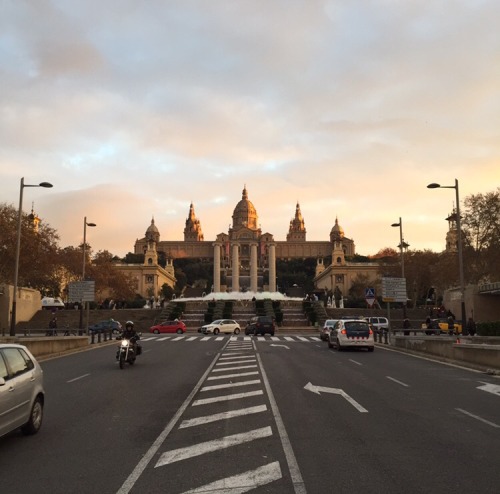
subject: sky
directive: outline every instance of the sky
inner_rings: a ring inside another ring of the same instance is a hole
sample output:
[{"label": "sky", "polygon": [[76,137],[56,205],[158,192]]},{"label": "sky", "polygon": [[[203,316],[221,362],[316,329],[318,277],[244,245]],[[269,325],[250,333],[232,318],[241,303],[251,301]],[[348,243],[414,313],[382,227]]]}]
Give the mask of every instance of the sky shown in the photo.
[{"label": "sky", "polygon": [[400,231],[390,226],[402,219],[402,233],[410,249],[442,251],[457,190],[426,188],[432,182],[453,187],[458,179],[461,207],[466,196],[495,191],[500,185],[500,4],[497,0],[196,0],[0,0],[0,202],[18,207],[21,176],[26,184],[53,183],[53,188],[23,188],[23,211],[34,211],[60,235],[60,247],[81,245],[85,218],[98,226],[86,229],[86,239],[94,252],[106,250],[121,257],[133,251],[135,239],[142,238],[153,217],[163,240],[181,240],[191,202],[207,241],[227,231],[244,186],[257,212],[261,229],[283,242],[299,202],[309,240],[327,240],[336,218],[361,255],[372,255],[387,247],[398,248]]}]

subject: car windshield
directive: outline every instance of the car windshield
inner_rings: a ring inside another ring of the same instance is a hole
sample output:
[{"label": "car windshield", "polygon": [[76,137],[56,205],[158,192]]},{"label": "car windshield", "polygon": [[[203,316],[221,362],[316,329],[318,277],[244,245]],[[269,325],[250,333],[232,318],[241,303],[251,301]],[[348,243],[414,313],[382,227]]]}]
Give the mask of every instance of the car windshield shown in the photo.
[{"label": "car windshield", "polygon": [[211,324],[220,324],[224,321],[222,320],[215,320],[214,322],[213,320]]}]

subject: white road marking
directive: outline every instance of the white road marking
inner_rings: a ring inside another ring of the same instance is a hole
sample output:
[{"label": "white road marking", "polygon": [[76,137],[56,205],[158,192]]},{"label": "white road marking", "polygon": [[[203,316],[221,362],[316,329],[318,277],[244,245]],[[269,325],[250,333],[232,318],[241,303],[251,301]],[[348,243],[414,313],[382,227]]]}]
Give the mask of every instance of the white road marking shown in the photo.
[{"label": "white road marking", "polygon": [[235,370],[252,368],[256,368],[258,366],[256,365],[242,365],[244,366],[239,366],[223,368],[215,369],[214,368],[213,372],[225,372],[229,370]]},{"label": "white road marking", "polygon": [[500,396],[500,385],[486,383],[483,385],[478,387],[477,389],[484,391]]},{"label": "white road marking", "polygon": [[167,336],[165,337],[159,338],[158,341],[163,341],[167,340],[171,338],[171,336]]},{"label": "white road marking", "polygon": [[241,416],[246,416],[251,414],[260,413],[268,410],[266,405],[260,405],[258,406],[250,407],[229,411],[196,418],[192,419],[187,419],[183,421],[179,427],[180,429],[209,423],[221,420],[229,419]]},{"label": "white road marking", "polygon": [[456,410],[464,414],[482,422],[495,428],[500,428],[500,425],[496,424],[471,413],[459,408],[456,408]]},{"label": "white road marking", "polygon": [[262,438],[268,437],[272,435],[271,427],[266,427],[243,433],[235,434],[218,439],[201,443],[191,446],[168,451],[162,454],[155,466],[156,468],[186,459],[227,448],[237,445],[247,443]]},{"label": "white road marking", "polygon": [[295,341],[294,338],[286,336],[283,338],[287,341]]},{"label": "white road marking", "polygon": [[254,396],[263,395],[263,390],[258,390],[250,392],[243,393],[239,393],[227,395],[211,398],[197,400],[193,402],[192,406],[197,406],[214,403],[218,402],[222,402],[245,398]]},{"label": "white road marking", "polygon": [[207,381],[214,380],[226,379],[236,377],[243,377],[253,375],[259,375],[258,371],[250,371],[252,372],[236,373],[232,374],[215,376],[207,378]]},{"label": "white road marking", "polygon": [[155,335],[154,337],[142,338],[141,341],[148,341],[157,339],[157,338]]},{"label": "white road marking", "polygon": [[409,385],[402,382],[396,379],[389,376],[386,376],[386,378],[392,381],[405,387],[409,387]]},{"label": "white road marking", "polygon": [[295,494],[306,494],[306,490],[302,476],[289,438],[270,385],[260,357],[257,353],[257,355],[262,376],[262,377],[270,403],[271,408],[273,412],[274,417],[287,462],[291,478],[294,488]]},{"label": "white road marking", "polygon": [[334,394],[338,394],[344,398],[350,403],[360,412],[364,413],[368,413],[368,411],[352,398],[344,391],[342,389],[319,386],[314,385],[310,382],[304,386],[304,389],[311,391],[319,395],[322,391],[323,392]]},{"label": "white road marking", "polygon": [[209,341],[213,339],[210,337],[204,337],[199,341]]},{"label": "white road marking", "polygon": [[230,362],[220,362],[215,365],[219,366],[229,365],[233,365],[236,363],[248,363],[255,362],[255,358],[250,358],[246,360],[241,360],[237,362],[232,361]]},{"label": "white road marking", "polygon": [[242,494],[244,493],[282,478],[279,462],[274,462],[258,468],[254,470],[245,472],[245,473],[219,480],[192,490],[187,491],[182,494],[201,494],[205,493],[220,494]]},{"label": "white road marking", "polygon": [[67,381],[67,383],[71,383],[77,381],[86,377],[90,376],[90,373],[88,373],[83,375]]},{"label": "white road marking", "polygon": [[200,392],[204,392],[219,389],[223,389],[250,385],[257,384],[261,383],[260,379],[255,379],[257,380],[252,380],[239,382],[222,384],[203,387],[200,391]]},{"label": "white road marking", "polygon": [[288,349],[290,348],[286,345],[276,344],[270,344],[271,347],[283,347],[287,349]]},{"label": "white road marking", "polygon": [[176,337],[171,340],[173,341],[177,341],[182,340],[186,337],[184,336],[178,336],[180,337]]},{"label": "white road marking", "polygon": [[224,340],[224,337],[216,337],[215,339],[216,341],[220,341]]},{"label": "white road marking", "polygon": [[224,360],[238,360],[245,359],[253,357],[253,353],[245,352],[247,353],[245,353],[241,355],[237,355],[225,356],[226,354],[225,355],[220,357],[219,361]]},{"label": "white road marking", "polygon": [[357,365],[362,366],[363,364],[359,362],[352,359],[347,359],[351,362]]},{"label": "white road marking", "polygon": [[297,338],[301,341],[310,342],[310,340],[306,338],[301,336],[297,336]]},{"label": "white road marking", "polygon": [[194,336],[192,337],[187,338],[186,342],[187,341],[192,341],[197,339],[199,337]]},{"label": "white road marking", "polygon": [[316,341],[321,341],[321,339],[317,337],[311,337],[310,336],[311,340]]},{"label": "white road marking", "polygon": [[250,336],[246,336],[242,339],[245,341],[251,341],[251,337]]},{"label": "white road marking", "polygon": [[280,338],[276,336],[271,336],[271,340],[276,341],[280,341]]}]

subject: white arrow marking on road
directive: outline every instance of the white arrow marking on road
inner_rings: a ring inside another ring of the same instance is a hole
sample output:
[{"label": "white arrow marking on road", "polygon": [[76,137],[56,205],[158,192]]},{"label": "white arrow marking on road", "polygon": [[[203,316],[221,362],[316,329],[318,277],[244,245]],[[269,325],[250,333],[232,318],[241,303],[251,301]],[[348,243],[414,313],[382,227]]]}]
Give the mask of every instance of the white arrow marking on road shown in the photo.
[{"label": "white arrow marking on road", "polygon": [[243,433],[226,436],[222,438],[197,444],[195,445],[164,452],[156,464],[155,468],[193,457],[216,451],[252,441],[258,439],[268,437],[273,434],[270,426]]},{"label": "white arrow marking on road", "polygon": [[316,386],[309,382],[304,388],[305,389],[313,392],[319,394],[322,392],[336,394],[340,395],[346,399],[350,403],[360,412],[364,413],[368,413],[368,411],[353,399],[346,393],[342,389],[325,387],[320,386]]},{"label": "white arrow marking on road", "polygon": [[482,385],[484,386],[480,386],[476,389],[478,389],[500,396],[500,385],[492,384],[488,384],[490,383],[486,384]]},{"label": "white arrow marking on road", "polygon": [[281,347],[285,347],[283,348],[289,349],[289,347],[285,345],[274,344],[270,344],[270,346]]},{"label": "white arrow marking on road", "polygon": [[225,493],[240,494],[244,493],[282,478],[279,462],[272,463],[244,473],[216,481],[201,487],[186,492],[183,494],[200,494],[210,492]]}]

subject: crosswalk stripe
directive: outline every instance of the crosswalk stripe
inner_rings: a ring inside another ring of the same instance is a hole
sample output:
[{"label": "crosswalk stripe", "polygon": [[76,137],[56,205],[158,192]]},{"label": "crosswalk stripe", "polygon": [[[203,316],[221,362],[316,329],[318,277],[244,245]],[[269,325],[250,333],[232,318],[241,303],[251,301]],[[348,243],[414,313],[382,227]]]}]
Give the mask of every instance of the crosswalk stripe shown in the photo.
[{"label": "crosswalk stripe", "polygon": [[173,450],[163,453],[155,466],[155,468],[169,464],[186,459],[227,448],[233,446],[250,442],[257,439],[268,437],[272,435],[271,427],[268,426],[263,428],[257,429],[244,433],[235,434],[218,439],[197,444],[193,446],[186,447]]},{"label": "crosswalk stripe", "polygon": [[195,337],[191,337],[187,338],[186,342],[187,341],[192,341],[197,339],[199,337],[193,336]]},{"label": "crosswalk stripe", "polygon": [[280,341],[280,338],[276,336],[271,336],[271,340],[276,341]]},{"label": "crosswalk stripe", "polygon": [[205,337],[201,338],[201,341],[209,341],[213,338],[209,337]]},{"label": "crosswalk stripe", "polygon": [[265,485],[282,478],[282,474],[279,462],[274,462],[253,470],[219,480],[206,485],[184,492],[184,494],[222,493],[243,494],[260,486]]},{"label": "crosswalk stripe", "polygon": [[221,368],[217,369],[213,369],[212,372],[225,372],[231,370],[235,370],[252,368],[256,368],[257,367],[256,363],[255,365],[247,365],[231,367]]},{"label": "crosswalk stripe", "polygon": [[261,379],[257,379],[253,380],[239,382],[236,382],[223,384],[208,386],[201,388],[200,392],[213,391],[211,390],[221,389],[225,389],[244,386],[247,386],[261,383]]},{"label": "crosswalk stripe", "polygon": [[301,341],[309,342],[311,341],[306,338],[301,336],[297,336],[297,338]]},{"label": "crosswalk stripe", "polygon": [[287,341],[296,341],[291,337],[286,336],[283,338]]},{"label": "crosswalk stripe", "polygon": [[249,363],[254,362],[257,360],[254,358],[249,358],[246,360],[241,360],[238,362],[230,361],[232,362],[219,362],[215,365],[217,366],[232,365],[233,365],[236,363]]},{"label": "crosswalk stripe", "polygon": [[220,341],[224,340],[224,337],[216,337],[215,339],[216,341]]},{"label": "crosswalk stripe", "polygon": [[250,358],[253,354],[249,354],[248,351],[246,354],[240,355],[222,356],[220,357],[219,361],[222,360],[233,360],[233,361]]},{"label": "crosswalk stripe", "polygon": [[193,402],[192,406],[200,406],[202,405],[228,401],[239,399],[256,396],[263,395],[263,390],[258,390],[249,392],[226,395],[211,398],[201,399],[197,400]]},{"label": "crosswalk stripe", "polygon": [[177,341],[182,340],[186,337],[182,336],[178,336],[180,337],[173,338],[172,341]]},{"label": "crosswalk stripe", "polygon": [[196,418],[192,419],[186,419],[180,424],[179,429],[205,424],[221,420],[229,419],[241,416],[246,416],[251,414],[260,413],[268,410],[266,405],[260,405],[258,406],[250,407],[224,412]]},{"label": "crosswalk stripe", "polygon": [[[235,373],[231,374],[214,376],[210,377],[207,378],[207,381],[212,380],[216,380],[232,378],[237,377],[244,377],[252,375],[259,375],[258,371],[250,371],[252,372]],[[228,369],[223,369],[226,370]]]},{"label": "crosswalk stripe", "polygon": [[166,336],[166,337],[159,338],[158,341],[163,341],[167,340],[171,338],[170,336]]}]

